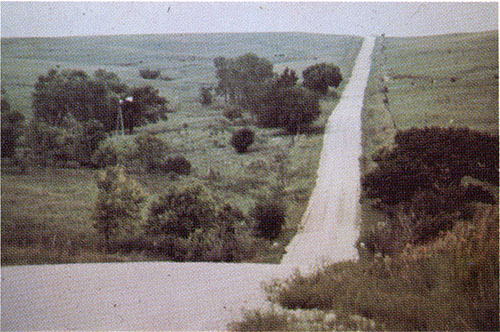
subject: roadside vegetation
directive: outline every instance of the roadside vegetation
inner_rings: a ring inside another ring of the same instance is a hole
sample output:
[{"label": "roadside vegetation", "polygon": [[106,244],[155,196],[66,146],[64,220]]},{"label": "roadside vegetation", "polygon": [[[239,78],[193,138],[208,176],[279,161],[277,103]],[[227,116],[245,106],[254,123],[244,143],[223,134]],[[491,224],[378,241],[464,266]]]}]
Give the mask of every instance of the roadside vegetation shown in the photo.
[{"label": "roadside vegetation", "polygon": [[243,320],[229,326],[234,330],[486,330],[495,331],[499,330],[498,165],[498,31],[473,34],[463,34],[415,38],[377,38],[363,113],[363,137],[361,213],[360,237],[358,243],[359,260],[326,265],[307,275],[298,272],[286,280],[277,280],[265,287],[270,299],[279,309],[249,311]]},{"label": "roadside vegetation", "polygon": [[[62,55],[46,62],[42,39],[40,57],[28,60],[46,69],[34,78],[13,65],[26,60],[15,57],[14,50],[31,40],[2,40],[3,70],[2,120],[2,143],[10,145],[2,155],[2,265],[141,260],[279,262],[284,248],[295,232],[314,184],[321,147],[322,129],[344,85],[336,85],[337,92],[320,97],[303,86],[294,70],[303,70],[318,62],[318,57],[336,62],[345,77],[349,77],[355,57],[360,45],[360,38],[277,34],[278,41],[297,38],[310,45],[318,45],[316,53],[290,51],[290,56],[283,60],[274,43],[262,49],[270,59],[245,52],[207,46],[211,53],[204,56],[169,55],[162,65],[157,58],[119,63],[105,46],[97,50],[99,57],[84,59]],[[272,106],[257,103],[261,94],[266,94]],[[146,36],[174,46],[177,41]],[[261,43],[271,36],[264,35],[250,36]],[[146,58],[148,49],[138,48],[136,55]],[[205,51],[196,48],[200,40],[193,40],[192,53]],[[212,38],[225,40],[225,36],[206,36],[208,46]],[[305,95],[312,101],[302,105],[300,96]],[[217,68],[220,58],[228,70]],[[24,99],[32,100],[29,111],[25,106]],[[114,64],[100,66],[104,58]],[[110,44],[123,42],[119,36]],[[295,69],[280,68],[284,63]],[[11,116],[14,108],[21,111]]]}]

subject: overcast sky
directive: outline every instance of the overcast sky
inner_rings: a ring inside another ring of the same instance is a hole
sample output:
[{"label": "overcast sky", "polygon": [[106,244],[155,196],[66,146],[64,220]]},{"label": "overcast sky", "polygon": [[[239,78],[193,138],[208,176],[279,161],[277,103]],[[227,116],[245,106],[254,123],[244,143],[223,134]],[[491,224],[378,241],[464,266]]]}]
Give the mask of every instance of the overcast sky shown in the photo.
[{"label": "overcast sky", "polygon": [[389,36],[404,36],[492,30],[498,30],[498,2],[483,3],[475,2],[464,3],[408,2],[395,3],[381,2],[350,2],[230,2],[155,2],[9,2],[1,1],[1,37],[99,35],[204,32],[260,32],[283,31],[362,35],[380,34],[385,33]]}]

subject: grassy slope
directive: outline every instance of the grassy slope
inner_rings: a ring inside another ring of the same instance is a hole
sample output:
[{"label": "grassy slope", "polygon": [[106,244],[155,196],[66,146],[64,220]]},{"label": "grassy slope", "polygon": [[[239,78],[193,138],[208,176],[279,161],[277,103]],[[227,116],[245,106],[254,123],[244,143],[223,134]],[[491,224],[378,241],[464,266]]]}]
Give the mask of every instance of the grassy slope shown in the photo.
[{"label": "grassy slope", "polygon": [[[439,126],[467,127],[491,133],[498,134],[498,31],[472,34],[460,34],[414,38],[378,38],[375,48],[373,66],[367,91],[363,116],[363,142],[364,154],[368,157],[380,147],[390,144],[395,131],[391,118],[386,108],[392,113],[397,129],[408,129],[412,127]],[[388,90],[388,107],[384,103],[384,94],[380,92],[385,86]]]},{"label": "grassy slope", "polygon": [[[277,251],[264,257],[257,257],[258,261],[278,261],[283,247],[293,234],[306,207],[308,198],[313,189],[322,143],[322,133],[304,135],[290,148],[291,137],[279,134],[276,130],[253,128],[256,132],[256,141],[247,154],[237,155],[229,143],[231,134],[241,126],[222,117],[223,104],[218,102],[207,108],[198,103],[199,89],[202,84],[216,84],[212,58],[219,55],[233,57],[252,51],[273,61],[276,73],[287,66],[299,72],[308,65],[324,60],[336,63],[341,69],[347,81],[362,39],[355,37],[301,34],[208,34],[203,35],[123,36],[116,37],[2,40],[2,83],[12,104],[29,114],[27,102],[37,76],[58,63],[63,68],[80,68],[90,71],[101,68],[117,72],[128,85],[154,84],[171,102],[176,112],[169,115],[168,121],[139,128],[138,132],[146,131],[156,133],[169,144],[171,155],[184,154],[193,164],[193,176],[203,180],[223,199],[248,212],[256,198],[269,192],[270,187],[277,183],[278,169],[273,156],[284,152],[288,157],[285,184],[286,199],[289,205],[287,226]],[[93,241],[90,217],[96,190],[91,170],[58,170],[54,172],[36,172],[28,175],[2,174],[3,227],[23,223],[43,225],[48,243],[60,229],[64,229],[63,237],[67,240],[80,236]],[[171,181],[167,176],[137,175],[139,181],[153,195],[161,192]],[[162,74],[174,77],[173,81],[139,79],[138,70],[143,67],[162,68]],[[322,126],[337,103],[335,99],[322,100],[323,113],[317,125]],[[210,182],[205,178],[211,168],[220,175]],[[25,252],[16,252],[22,262],[26,262]],[[127,136],[124,140],[133,140],[133,136]],[[178,181],[191,181],[189,177]]]}]

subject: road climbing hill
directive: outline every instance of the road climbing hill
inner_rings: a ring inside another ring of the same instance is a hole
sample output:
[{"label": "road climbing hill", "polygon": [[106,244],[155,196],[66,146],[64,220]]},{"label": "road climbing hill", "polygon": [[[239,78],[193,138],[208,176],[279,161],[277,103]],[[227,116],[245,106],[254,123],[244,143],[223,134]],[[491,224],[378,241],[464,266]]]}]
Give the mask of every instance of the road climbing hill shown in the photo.
[{"label": "road climbing hill", "polygon": [[354,245],[357,238],[356,219],[358,207],[359,185],[359,168],[358,161],[361,151],[361,111],[370,65],[370,56],[375,41],[369,37],[364,42],[355,64],[352,76],[342,95],[340,102],[332,114],[327,126],[316,186],[304,217],[301,229],[287,248],[287,252],[280,265],[260,264],[189,263],[131,263],[22,266],[3,267],[1,271],[2,287],[1,327],[3,331],[18,330],[224,330],[229,322],[240,317],[242,308],[258,308],[266,305],[266,297],[261,287],[261,282],[288,276],[297,267],[306,268],[324,258],[334,262],[357,257]]}]

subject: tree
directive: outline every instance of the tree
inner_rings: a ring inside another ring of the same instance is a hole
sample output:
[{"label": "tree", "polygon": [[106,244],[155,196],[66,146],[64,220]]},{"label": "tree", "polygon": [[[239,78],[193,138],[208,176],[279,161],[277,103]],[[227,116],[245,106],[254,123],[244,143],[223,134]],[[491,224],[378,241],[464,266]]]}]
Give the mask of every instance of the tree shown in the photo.
[{"label": "tree", "polygon": [[91,120],[96,120],[101,122],[107,131],[111,130],[115,127],[118,108],[118,94],[122,93],[126,90],[126,86],[122,84],[116,74],[107,72],[101,69],[96,71],[93,79],[85,72],[81,70],[64,70],[60,72],[54,69],[50,69],[46,75],[40,75],[35,85],[35,91],[33,95],[33,107],[34,117],[39,120],[43,121],[50,125],[62,126],[67,117],[71,117],[83,122]]},{"label": "tree", "polygon": [[295,71],[291,70],[287,67],[286,67],[282,74],[278,77],[276,82],[279,87],[285,88],[290,87],[294,87],[296,84],[298,80],[298,76],[297,76]]},{"label": "tree", "polygon": [[150,122],[155,122],[165,117],[165,111],[166,99],[158,95],[159,91],[149,86],[129,89],[126,85],[122,83],[116,74],[102,69],[97,70],[91,78],[86,72],[79,70],[67,70],[59,71],[52,69],[45,75],[41,75],[35,85],[35,91],[33,95],[33,109],[35,119],[45,122],[50,125],[61,127],[70,119],[75,119],[79,122],[87,122],[93,120],[99,121],[107,132],[116,129],[117,119],[120,108],[120,99],[125,99],[122,108],[125,127],[131,132],[137,126]]},{"label": "tree", "polygon": [[104,236],[106,252],[110,253],[110,241],[111,237],[117,236],[124,232],[130,234],[134,233],[141,219],[141,211],[146,199],[146,195],[139,185],[134,181],[127,178],[123,166],[118,166],[108,167],[105,171],[100,173],[97,180],[98,193],[95,205],[93,216],[95,229]]},{"label": "tree", "polygon": [[264,127],[284,128],[291,134],[297,133],[300,129],[310,125],[321,115],[318,96],[314,93],[304,88],[295,86],[291,87],[282,87],[275,82],[268,84],[259,92],[252,96],[250,103],[252,111],[256,118],[258,124]]},{"label": "tree", "polygon": [[152,172],[160,170],[164,165],[164,158],[168,148],[167,144],[160,138],[154,135],[148,133],[136,136],[134,140],[136,144],[137,148],[136,152],[134,157],[138,159],[147,172]]},{"label": "tree", "polygon": [[305,69],[302,74],[304,79],[303,83],[305,87],[306,87],[321,94],[322,95],[326,95],[330,86],[336,88],[339,86],[343,79],[339,68],[333,64],[321,63],[319,64],[313,65]]},{"label": "tree", "polygon": [[464,128],[433,128],[415,129],[400,131],[396,134],[394,147],[391,151],[384,150],[379,152],[373,159],[378,163],[378,167],[364,177],[363,182],[366,198],[377,198],[382,203],[388,205],[396,205],[403,201],[410,201],[418,191],[435,191],[444,188],[461,186],[462,180],[466,175],[498,186],[498,175],[499,149],[498,136],[494,136]]},{"label": "tree", "polygon": [[273,78],[273,66],[271,62],[265,58],[261,58],[251,52],[244,55],[230,60],[220,57],[213,60],[216,68],[216,75],[219,80],[217,90],[220,94],[225,96],[226,100],[230,100],[232,103],[245,104],[252,93],[265,82]]},{"label": "tree", "polygon": [[286,210],[284,205],[278,200],[274,199],[275,200],[262,200],[257,202],[250,214],[255,220],[255,230],[258,236],[266,238],[271,240],[277,238],[281,232],[282,228],[286,221]]},{"label": "tree", "polygon": [[169,235],[186,239],[197,230],[206,230],[216,226],[216,208],[215,201],[202,185],[193,184],[181,187],[171,187],[169,191],[159,196],[157,200],[151,204],[145,229],[147,234],[154,237],[160,237]]},{"label": "tree", "polygon": [[242,128],[235,132],[232,137],[231,142],[232,146],[235,148],[238,153],[245,153],[250,145],[254,142],[254,137],[255,135],[253,131],[247,128]]},{"label": "tree", "polygon": [[2,89],[1,108],[1,153],[2,157],[15,157],[16,148],[18,139],[22,135],[23,131],[23,124],[25,119],[24,115],[17,111],[11,110],[10,105],[7,100],[5,100],[3,91]]},{"label": "tree", "polygon": [[471,218],[471,204],[479,201],[489,203],[496,202],[495,197],[481,186],[465,185],[464,177],[470,177],[498,186],[498,168],[499,156],[498,137],[463,128],[443,128],[435,127],[400,131],[396,134],[394,147],[390,150],[382,150],[373,157],[378,167],[362,178],[363,199],[370,199],[371,205],[386,214],[388,218],[382,223],[361,237],[360,242],[365,243],[367,249],[372,252],[379,251],[390,254],[403,250],[407,243],[425,243],[438,237],[441,232],[450,230],[457,220]]},{"label": "tree", "polygon": [[167,100],[159,95],[159,91],[150,86],[132,88],[128,93],[129,98],[125,99],[122,104],[123,119],[125,128],[132,134],[135,127],[148,123],[154,123],[166,117],[166,110]]}]

